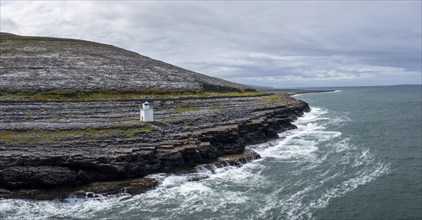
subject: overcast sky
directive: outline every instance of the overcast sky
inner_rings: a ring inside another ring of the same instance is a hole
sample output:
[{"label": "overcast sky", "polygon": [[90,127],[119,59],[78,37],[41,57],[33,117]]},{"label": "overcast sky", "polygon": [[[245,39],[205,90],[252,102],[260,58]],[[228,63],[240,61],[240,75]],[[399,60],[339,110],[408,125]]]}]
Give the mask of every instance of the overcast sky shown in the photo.
[{"label": "overcast sky", "polygon": [[1,31],[24,35],[36,35],[83,39],[110,44],[205,74],[245,84],[284,87],[384,85],[401,84],[421,84],[421,7],[421,1],[266,1],[237,1],[233,2],[213,1],[196,2],[192,1],[66,1],[9,1],[1,0]]}]

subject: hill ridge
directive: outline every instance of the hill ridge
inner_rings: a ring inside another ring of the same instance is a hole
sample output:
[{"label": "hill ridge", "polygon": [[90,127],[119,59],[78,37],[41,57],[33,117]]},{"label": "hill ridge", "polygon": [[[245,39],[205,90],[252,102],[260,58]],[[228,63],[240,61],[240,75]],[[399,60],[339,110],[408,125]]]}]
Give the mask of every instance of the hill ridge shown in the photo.
[{"label": "hill ridge", "polygon": [[188,91],[210,91],[215,92],[238,91],[238,92],[255,90],[247,86],[235,83],[198,73],[124,49],[111,45],[89,41],[74,39],[31,36],[22,36],[5,33],[0,33],[0,93],[23,91],[30,92],[62,90],[80,91],[87,92],[112,90],[116,91],[133,92],[146,89]]}]

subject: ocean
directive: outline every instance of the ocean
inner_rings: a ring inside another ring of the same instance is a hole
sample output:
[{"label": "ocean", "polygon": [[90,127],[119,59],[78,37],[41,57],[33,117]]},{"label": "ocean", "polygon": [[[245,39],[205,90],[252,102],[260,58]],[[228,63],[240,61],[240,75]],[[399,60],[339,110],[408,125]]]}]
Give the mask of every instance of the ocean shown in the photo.
[{"label": "ocean", "polygon": [[336,92],[297,95],[297,98],[308,102],[312,110],[295,122],[297,129],[281,133],[278,139],[267,143],[248,147],[260,153],[262,158],[240,167],[227,167],[210,170],[198,167],[198,171],[209,178],[198,181],[188,181],[189,177],[185,175],[174,175],[161,179],[160,186],[146,193],[132,196],[124,193],[113,196],[93,198],[69,198],[63,201],[41,201],[10,199],[0,201],[0,219],[168,219],[325,219],[422,219],[422,115],[422,86],[387,86],[385,87],[363,87],[335,88]]}]

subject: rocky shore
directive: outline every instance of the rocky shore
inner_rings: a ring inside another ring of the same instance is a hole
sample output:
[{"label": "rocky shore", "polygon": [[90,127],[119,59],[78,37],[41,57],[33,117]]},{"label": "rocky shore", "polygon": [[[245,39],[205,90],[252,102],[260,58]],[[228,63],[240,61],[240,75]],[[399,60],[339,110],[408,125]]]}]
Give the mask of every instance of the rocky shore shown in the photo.
[{"label": "rocky shore", "polygon": [[[37,37],[25,37],[0,32],[0,198],[21,198],[50,199],[67,197],[71,194],[102,193],[106,194],[122,192],[139,193],[159,185],[160,176],[172,173],[195,173],[200,168],[228,165],[238,165],[260,156],[252,152],[245,152],[245,145],[260,143],[276,138],[278,133],[296,127],[291,123],[309,109],[308,104],[295,99],[282,91],[257,91],[253,88],[197,73],[116,47],[92,42],[68,39]],[[139,111],[143,101],[149,101],[154,109],[154,122],[140,122]],[[203,178],[193,175],[192,180]]]},{"label": "rocky shore", "polygon": [[[48,189],[79,187],[95,182],[112,181],[124,181],[114,186],[120,190],[127,179],[141,178],[151,174],[181,172],[192,169],[197,165],[211,163],[226,155],[243,153],[246,145],[264,142],[277,137],[277,133],[296,127],[290,123],[309,109],[307,103],[285,96],[267,94],[263,96],[198,98],[154,100],[150,100],[154,107],[156,121],[151,123],[140,122],[138,112],[141,101],[87,102],[31,102],[9,101],[1,102],[2,138],[0,145],[1,158],[0,163],[0,196],[5,198],[26,196],[20,189],[40,189],[44,192]],[[106,191],[98,187],[96,193],[103,193],[111,190],[109,186]],[[28,196],[32,198],[45,198],[42,196]],[[75,191],[81,191],[85,187],[81,187]],[[86,192],[94,188],[87,187]]]}]

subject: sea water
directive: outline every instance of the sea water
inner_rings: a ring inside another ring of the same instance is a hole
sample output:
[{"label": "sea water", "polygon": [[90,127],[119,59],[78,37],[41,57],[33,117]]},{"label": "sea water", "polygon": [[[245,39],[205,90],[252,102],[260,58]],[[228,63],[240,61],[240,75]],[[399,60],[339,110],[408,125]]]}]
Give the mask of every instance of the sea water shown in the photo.
[{"label": "sea water", "polygon": [[281,133],[278,139],[264,144],[249,147],[261,154],[262,158],[240,167],[226,167],[207,170],[199,167],[198,171],[209,178],[191,182],[188,175],[157,176],[161,182],[160,186],[144,194],[134,195],[123,194],[96,198],[70,198],[63,201],[41,201],[12,199],[0,200],[0,218],[7,219],[196,219],[422,219],[421,136],[422,107],[421,86],[393,86],[389,87],[374,87],[340,88],[333,93],[305,94],[296,97],[309,103],[312,110],[295,122],[297,129]]}]

